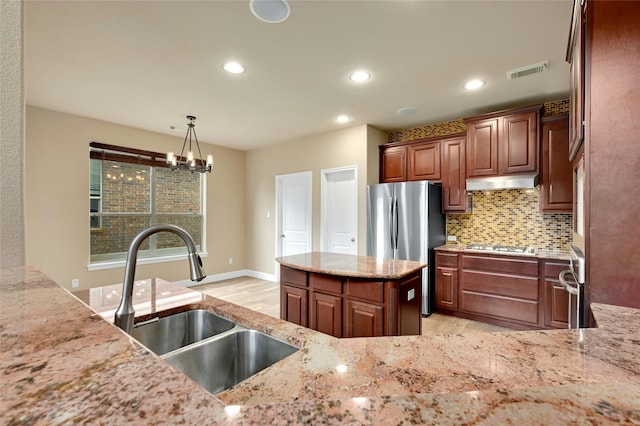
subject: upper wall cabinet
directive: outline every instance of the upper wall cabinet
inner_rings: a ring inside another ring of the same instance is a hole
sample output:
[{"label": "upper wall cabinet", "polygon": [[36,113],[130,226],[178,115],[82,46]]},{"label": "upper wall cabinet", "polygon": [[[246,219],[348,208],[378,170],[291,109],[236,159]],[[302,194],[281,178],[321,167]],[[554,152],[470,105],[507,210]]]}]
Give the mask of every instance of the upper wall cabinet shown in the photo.
[{"label": "upper wall cabinet", "polygon": [[428,180],[436,182],[441,181],[441,139],[429,138],[410,142],[410,143],[399,143],[380,145],[380,182],[383,183],[409,181]]},{"label": "upper wall cabinet", "polygon": [[568,115],[542,119],[542,126],[541,168],[540,187],[540,211],[545,212],[554,212],[571,213],[573,206],[573,171],[572,164],[569,160],[569,130]]},{"label": "upper wall cabinet", "polygon": [[580,0],[574,0],[574,6],[568,47],[566,55],[566,59],[570,66],[569,95],[570,104],[569,117],[569,159],[573,160],[584,138],[585,85],[584,70],[585,49],[584,48],[584,2]]},{"label": "upper wall cabinet", "polygon": [[380,145],[380,183],[397,182],[402,182],[407,180],[407,172],[406,168],[407,160],[407,151],[406,146],[396,146]]},{"label": "upper wall cabinet", "polygon": [[432,141],[408,146],[408,161],[407,180],[412,181],[420,180],[441,181],[441,145],[440,141]]},{"label": "upper wall cabinet", "polygon": [[465,119],[467,127],[466,177],[485,177],[538,171],[538,147],[539,123],[542,105],[537,105],[530,107],[493,113]]}]

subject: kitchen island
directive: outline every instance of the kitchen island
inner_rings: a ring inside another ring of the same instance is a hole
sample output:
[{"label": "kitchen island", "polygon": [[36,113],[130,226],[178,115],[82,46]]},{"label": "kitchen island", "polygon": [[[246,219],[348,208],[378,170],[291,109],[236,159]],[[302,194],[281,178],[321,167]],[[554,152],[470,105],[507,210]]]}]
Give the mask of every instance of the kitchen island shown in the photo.
[{"label": "kitchen island", "polygon": [[[178,287],[164,289],[151,297],[163,311],[159,312],[152,307],[146,316],[201,307],[300,347],[299,351],[234,387],[213,396],[104,319],[98,313],[36,270],[23,267],[0,270],[0,315],[1,343],[0,366],[0,424],[233,424],[307,423],[316,424],[374,424],[403,423],[452,424],[470,423],[503,424],[515,422],[526,424],[636,424],[640,422],[639,310],[598,304],[591,305],[599,328],[588,329],[447,335],[428,338],[417,336],[340,339]],[[105,295],[109,292],[98,289],[92,293]]]},{"label": "kitchen island", "polygon": [[322,252],[312,252],[276,258],[281,265],[280,270],[281,293],[280,318],[337,337],[365,337],[411,335],[421,335],[422,271],[427,265],[419,262]]}]

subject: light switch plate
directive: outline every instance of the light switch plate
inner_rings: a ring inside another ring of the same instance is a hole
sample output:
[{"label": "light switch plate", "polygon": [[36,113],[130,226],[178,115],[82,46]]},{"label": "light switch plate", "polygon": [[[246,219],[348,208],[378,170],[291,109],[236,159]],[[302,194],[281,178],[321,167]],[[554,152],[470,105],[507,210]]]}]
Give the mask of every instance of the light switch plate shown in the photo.
[{"label": "light switch plate", "polygon": [[408,297],[407,301],[410,301],[415,298],[415,289],[410,289],[408,292]]}]

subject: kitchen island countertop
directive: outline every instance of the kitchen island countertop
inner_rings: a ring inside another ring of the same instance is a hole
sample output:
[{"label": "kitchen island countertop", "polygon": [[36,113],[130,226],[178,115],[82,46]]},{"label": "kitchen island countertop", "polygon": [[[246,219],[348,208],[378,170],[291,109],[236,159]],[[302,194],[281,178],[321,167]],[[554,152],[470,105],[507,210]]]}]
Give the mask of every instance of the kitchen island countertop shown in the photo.
[{"label": "kitchen island countertop", "polygon": [[309,272],[322,273],[347,277],[386,279],[399,279],[427,266],[427,264],[415,261],[387,259],[368,256],[362,256],[324,252],[310,252],[276,258],[276,261],[282,265]]},{"label": "kitchen island countertop", "polygon": [[[174,297],[173,307],[165,300],[163,313],[201,307],[299,346],[300,351],[231,389],[213,396],[109,323],[88,306],[36,270],[28,268],[1,269],[0,302],[1,351],[0,424],[131,423],[135,424],[270,423],[381,424],[391,422],[446,424],[475,423],[496,424],[517,421],[529,424],[640,423],[640,383],[639,344],[640,310],[596,304],[591,307],[599,327],[592,329],[491,333],[427,337],[407,336],[374,338],[338,339],[207,296]],[[156,294],[156,300],[170,296]]]}]

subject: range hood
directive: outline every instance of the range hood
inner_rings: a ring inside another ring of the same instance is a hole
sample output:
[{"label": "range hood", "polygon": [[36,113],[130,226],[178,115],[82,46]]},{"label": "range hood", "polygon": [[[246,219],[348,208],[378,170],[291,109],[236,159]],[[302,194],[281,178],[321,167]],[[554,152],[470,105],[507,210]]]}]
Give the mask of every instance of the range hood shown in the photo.
[{"label": "range hood", "polygon": [[508,189],[514,189],[533,188],[537,186],[539,182],[539,176],[536,172],[529,174],[525,174],[477,178],[470,178],[466,180],[466,190],[469,191],[493,190]]}]

